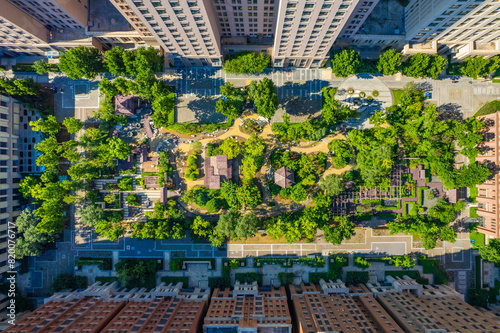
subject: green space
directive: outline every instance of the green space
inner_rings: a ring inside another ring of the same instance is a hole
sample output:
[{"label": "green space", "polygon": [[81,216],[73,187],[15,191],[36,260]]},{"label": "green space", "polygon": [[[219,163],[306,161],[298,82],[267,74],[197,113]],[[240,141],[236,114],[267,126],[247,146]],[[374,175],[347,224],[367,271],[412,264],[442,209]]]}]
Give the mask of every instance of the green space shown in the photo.
[{"label": "green space", "polygon": [[404,90],[400,89],[391,89],[392,95],[393,93],[394,103],[395,105],[399,105],[402,97],[404,93]]},{"label": "green space", "polygon": [[187,288],[189,285],[189,278],[187,277],[178,277],[164,276],[162,277],[161,278],[161,282],[164,282],[168,284],[174,284],[174,285],[180,282],[183,283],[183,288]]},{"label": "green space", "polygon": [[480,224],[476,223],[469,223],[469,231],[470,229],[469,237],[473,242],[473,248],[475,249],[479,249],[479,248],[484,246],[485,244],[485,235],[482,233],[476,231],[477,227]]},{"label": "green space", "polygon": [[258,257],[254,258],[254,267],[261,267],[265,264],[270,264],[274,265],[277,264],[283,267],[291,267],[295,264],[298,264],[313,267],[320,267],[318,268],[324,267],[325,263],[322,256],[316,256],[312,258],[308,257],[302,257],[280,258],[272,258]]},{"label": "green space", "polygon": [[99,269],[104,270],[111,270],[112,268],[112,258],[98,258],[80,257],[79,259],[75,260],[75,266],[86,266],[97,265]]},{"label": "green space", "polygon": [[343,278],[343,267],[348,267],[348,259],[346,256],[342,256],[336,255],[338,256],[330,256],[328,259],[328,273],[319,273],[309,272],[309,283],[319,283],[320,278],[326,281],[332,280],[335,281]]},{"label": "green space", "polygon": [[423,255],[418,255],[418,265],[423,265],[423,272],[426,274],[433,274],[434,278],[434,284],[440,285],[441,284],[448,284],[448,277],[445,271],[443,269],[439,259],[428,259]]},{"label": "green space", "polygon": [[95,280],[95,282],[101,282],[102,284],[116,282],[114,281],[118,281],[118,278],[116,277],[96,277]]},{"label": "green space", "polygon": [[235,280],[240,282],[241,283],[248,283],[250,284],[254,282],[257,282],[259,286],[262,286],[263,275],[259,273],[247,272],[249,273],[236,273],[235,276]]},{"label": "green space", "polygon": [[495,113],[500,110],[500,101],[496,100],[489,102],[484,105],[478,110],[474,116],[474,117],[483,116]]}]

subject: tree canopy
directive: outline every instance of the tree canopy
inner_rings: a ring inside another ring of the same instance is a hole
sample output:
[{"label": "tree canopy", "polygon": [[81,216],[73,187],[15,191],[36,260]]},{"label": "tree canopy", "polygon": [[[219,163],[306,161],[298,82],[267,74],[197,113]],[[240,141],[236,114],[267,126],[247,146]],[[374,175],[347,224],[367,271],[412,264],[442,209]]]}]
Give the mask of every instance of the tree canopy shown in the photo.
[{"label": "tree canopy", "polygon": [[389,49],[380,56],[377,66],[378,71],[384,75],[393,75],[400,71],[402,63],[401,62],[401,53],[393,49]]},{"label": "tree canopy", "polygon": [[259,83],[253,83],[254,88],[250,88],[249,95],[254,102],[256,108],[256,112],[260,115],[266,118],[271,118],[279,107],[278,97],[276,93],[276,89],[272,80],[267,79],[269,78],[264,77]]},{"label": "tree canopy", "polygon": [[496,56],[485,60],[483,56],[470,56],[464,60],[460,69],[463,75],[476,79],[479,77],[485,77],[489,74],[495,72],[500,66],[500,57]]},{"label": "tree canopy", "polygon": [[95,79],[99,73],[104,71],[106,67],[104,61],[104,57],[97,48],[87,48],[82,46],[78,46],[67,51],[61,54],[59,65],[60,70],[73,80],[84,78],[91,80]]},{"label": "tree canopy", "polygon": [[332,70],[336,77],[346,77],[353,74],[357,73],[361,64],[361,60],[360,56],[358,52],[350,48],[346,48],[340,52],[336,53],[332,60]]},{"label": "tree canopy", "polygon": [[230,74],[243,74],[262,73],[265,68],[269,67],[271,62],[270,58],[267,54],[263,53],[249,52],[242,52],[235,54],[231,55],[225,60],[223,70]]}]

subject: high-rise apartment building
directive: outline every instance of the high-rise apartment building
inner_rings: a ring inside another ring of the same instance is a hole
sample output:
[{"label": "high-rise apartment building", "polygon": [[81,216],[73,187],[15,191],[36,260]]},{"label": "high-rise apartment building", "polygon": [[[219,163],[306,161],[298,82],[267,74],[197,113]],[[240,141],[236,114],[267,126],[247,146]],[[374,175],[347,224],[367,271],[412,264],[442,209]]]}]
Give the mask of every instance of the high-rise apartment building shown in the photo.
[{"label": "high-rise apartment building", "polygon": [[[477,213],[479,216],[480,224],[476,230],[491,238],[500,238],[500,206],[499,208],[500,174],[497,172],[482,184],[477,186],[478,190],[478,196],[476,199],[478,203],[478,208]],[[480,163],[492,164],[498,167],[500,165],[499,154],[500,132],[499,128],[500,122],[500,111],[492,114],[480,117],[478,119],[484,120],[487,125],[484,134],[484,138],[480,155],[475,159]]]},{"label": "high-rise apartment building", "polygon": [[209,308],[203,324],[203,333],[230,332],[245,332],[250,331],[257,332],[280,333],[292,333],[292,321],[287,302],[287,295],[284,287],[274,288],[275,287],[258,288],[256,281],[252,284],[241,284],[237,281],[233,290],[227,288],[223,290],[216,288],[213,292]]},{"label": "high-rise apartment building", "polygon": [[227,48],[229,53],[234,49],[266,51],[273,57],[274,67],[320,67],[324,65],[330,48],[339,36],[347,39],[353,36],[379,1],[343,0],[300,1],[296,0],[193,0],[184,1],[172,0],[111,0],[133,26],[145,34],[152,35],[164,49],[173,65],[198,66],[205,65],[220,66],[223,53],[222,47],[227,44],[236,46]]},{"label": "high-rise apartment building", "polygon": [[435,52],[444,53],[449,51],[457,59],[462,59],[472,55],[482,55],[490,57],[500,53],[498,40],[500,36],[500,2],[495,0],[412,0],[406,8],[405,14],[406,18],[406,37],[410,44],[404,49],[405,53],[410,54],[417,52]]},{"label": "high-rise apartment building", "polygon": [[12,55],[17,53],[36,54],[41,54],[52,49],[44,45],[49,42],[49,30],[45,28],[42,24],[21,10],[10,3],[6,0],[0,0],[0,8],[2,8],[0,15],[0,51],[7,55]]},{"label": "high-rise apartment building", "polygon": [[41,1],[31,0],[7,0],[24,11],[44,25],[46,27],[50,29],[66,29],[85,28],[88,24],[88,0],[45,0]]},{"label": "high-rise apartment building", "polygon": [[23,106],[15,100],[10,97],[0,95],[0,273],[8,271],[8,255],[7,251],[8,245],[8,223],[13,222],[20,212],[20,201],[21,195],[19,191],[20,174],[19,171],[19,136],[20,132],[19,123],[19,117]]},{"label": "high-rise apartment building", "polygon": [[301,67],[321,67],[327,62],[327,55],[334,42],[338,37],[349,38],[354,35],[379,0],[369,1],[354,0],[350,1],[331,1],[327,0],[313,1],[279,0],[276,35],[274,43],[273,60],[275,67],[286,67],[290,66]]},{"label": "high-rise apartment building", "polygon": [[152,35],[164,50],[171,64],[177,66],[220,66],[222,58],[219,28],[216,19],[214,9],[210,0],[191,0],[187,1],[175,0],[171,1],[163,0],[111,0],[117,9],[128,19],[130,23],[146,35]]}]

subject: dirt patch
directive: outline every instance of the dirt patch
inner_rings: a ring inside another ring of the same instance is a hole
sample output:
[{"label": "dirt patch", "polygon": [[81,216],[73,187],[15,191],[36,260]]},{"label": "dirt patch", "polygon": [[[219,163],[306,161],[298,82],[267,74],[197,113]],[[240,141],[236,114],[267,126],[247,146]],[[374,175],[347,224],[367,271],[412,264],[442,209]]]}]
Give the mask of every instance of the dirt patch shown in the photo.
[{"label": "dirt patch", "polygon": [[366,233],[366,229],[360,228],[355,228],[355,235],[352,236],[351,239],[347,240],[345,240],[341,243],[345,244],[360,243],[365,243],[366,237],[365,238]]},{"label": "dirt patch", "polygon": [[372,229],[372,235],[375,236],[391,236],[390,234],[390,230],[388,229]]}]

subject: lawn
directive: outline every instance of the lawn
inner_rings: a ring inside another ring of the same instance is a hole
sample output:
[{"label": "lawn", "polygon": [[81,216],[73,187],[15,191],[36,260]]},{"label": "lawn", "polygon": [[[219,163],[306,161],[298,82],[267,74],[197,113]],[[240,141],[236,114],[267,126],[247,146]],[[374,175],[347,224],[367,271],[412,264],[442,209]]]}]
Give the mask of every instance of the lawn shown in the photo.
[{"label": "lawn", "polygon": [[397,105],[400,103],[400,99],[404,92],[404,90],[402,89],[393,89],[391,90],[394,98],[394,104]]},{"label": "lawn", "polygon": [[476,199],[478,195],[478,188],[475,186],[471,187],[470,186],[469,191],[470,201],[472,202],[476,202]]},{"label": "lawn", "polygon": [[500,110],[500,101],[496,100],[486,103],[486,104],[478,110],[474,116],[475,117],[487,115],[492,114]]},{"label": "lawn", "polygon": [[477,223],[469,223],[469,227],[470,231],[469,238],[472,240],[474,240],[473,247],[475,249],[479,248],[480,246],[484,246],[485,244],[485,238],[484,234],[475,231],[478,225]]},{"label": "lawn", "polygon": [[478,207],[471,207],[469,211],[469,217],[473,218],[477,218],[479,217],[477,213]]},{"label": "lawn", "polygon": [[426,274],[433,274],[434,278],[434,284],[447,284],[448,282],[448,277],[446,273],[442,268],[439,260],[435,259],[427,259],[426,260],[424,256],[419,256],[418,260],[418,264],[423,266],[423,272]]}]

